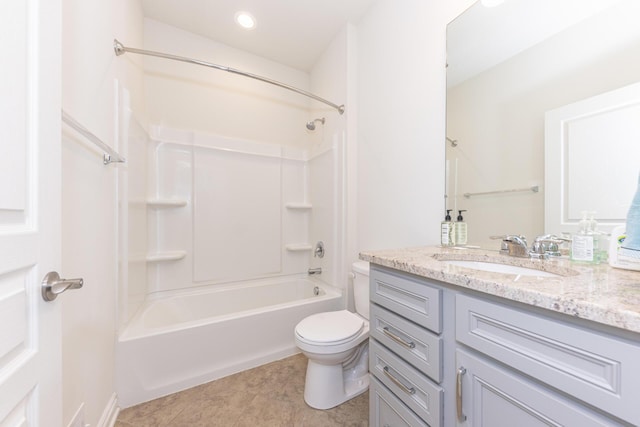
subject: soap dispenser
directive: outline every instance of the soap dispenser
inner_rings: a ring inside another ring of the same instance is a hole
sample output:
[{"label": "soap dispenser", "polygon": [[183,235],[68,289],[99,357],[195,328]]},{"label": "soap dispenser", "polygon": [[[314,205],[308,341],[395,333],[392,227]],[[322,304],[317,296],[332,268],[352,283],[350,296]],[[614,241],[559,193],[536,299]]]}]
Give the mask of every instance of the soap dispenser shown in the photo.
[{"label": "soap dispenser", "polygon": [[459,214],[457,218],[457,222],[455,222],[454,232],[455,242],[456,245],[467,245],[467,223],[463,219],[462,212],[466,212],[466,210],[458,210]]},{"label": "soap dispenser", "polygon": [[446,212],[445,220],[441,222],[441,246],[455,246],[455,236],[454,232],[455,230],[454,223],[452,220],[450,215],[451,209],[447,209]]},{"label": "soap dispenser", "polygon": [[595,264],[599,263],[598,254],[598,240],[596,234],[594,233],[592,220],[587,218],[588,213],[584,210],[582,213],[582,218],[578,224],[578,232],[572,236],[570,259],[575,262],[590,263]]}]

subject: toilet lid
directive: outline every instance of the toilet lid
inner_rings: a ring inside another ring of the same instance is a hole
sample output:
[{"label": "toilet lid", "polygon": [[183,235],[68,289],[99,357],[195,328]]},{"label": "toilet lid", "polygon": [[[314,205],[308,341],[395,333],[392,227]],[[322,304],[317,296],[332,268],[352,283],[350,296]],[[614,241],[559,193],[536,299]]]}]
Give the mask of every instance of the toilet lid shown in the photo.
[{"label": "toilet lid", "polygon": [[356,315],[346,310],[320,313],[309,316],[301,321],[296,327],[296,331],[299,336],[306,340],[322,343],[333,343],[339,341],[346,341],[357,335],[362,331],[364,324],[363,319]]}]

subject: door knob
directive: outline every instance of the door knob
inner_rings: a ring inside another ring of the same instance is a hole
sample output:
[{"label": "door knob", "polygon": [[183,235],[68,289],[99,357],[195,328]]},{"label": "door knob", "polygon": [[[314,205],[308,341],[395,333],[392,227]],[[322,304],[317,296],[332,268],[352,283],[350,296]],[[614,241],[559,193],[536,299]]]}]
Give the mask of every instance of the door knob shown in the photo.
[{"label": "door knob", "polygon": [[80,289],[83,285],[83,278],[69,279],[62,279],[57,272],[53,271],[46,274],[42,282],[42,297],[47,302],[55,300],[58,295],[69,289]]}]

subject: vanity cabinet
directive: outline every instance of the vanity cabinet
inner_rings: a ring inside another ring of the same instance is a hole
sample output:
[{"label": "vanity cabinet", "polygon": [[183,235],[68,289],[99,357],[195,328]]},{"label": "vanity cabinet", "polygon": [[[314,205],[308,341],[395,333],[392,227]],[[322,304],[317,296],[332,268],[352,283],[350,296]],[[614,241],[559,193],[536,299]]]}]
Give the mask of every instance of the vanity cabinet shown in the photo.
[{"label": "vanity cabinet", "polygon": [[442,365],[441,360],[443,351],[441,311],[442,289],[428,284],[418,278],[372,266],[370,276],[370,359],[369,368],[373,377],[370,393],[370,425],[375,426],[424,426],[439,427],[443,425],[443,406],[444,390],[442,386]]},{"label": "vanity cabinet", "polygon": [[370,371],[373,377],[370,395],[370,426],[512,427],[545,426],[640,426],[640,343],[637,334],[563,316],[501,298],[467,290],[458,286],[371,264]]}]

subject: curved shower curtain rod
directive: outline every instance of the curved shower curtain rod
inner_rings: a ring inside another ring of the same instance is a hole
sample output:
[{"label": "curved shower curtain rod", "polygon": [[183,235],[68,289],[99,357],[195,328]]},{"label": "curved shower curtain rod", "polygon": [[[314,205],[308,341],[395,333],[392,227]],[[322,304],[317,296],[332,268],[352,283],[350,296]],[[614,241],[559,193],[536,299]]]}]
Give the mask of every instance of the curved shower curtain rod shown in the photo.
[{"label": "curved shower curtain rod", "polygon": [[152,56],[205,66],[227,72],[240,75],[275,85],[308,97],[328,105],[336,109],[342,115],[345,110],[345,105],[338,105],[311,93],[277,81],[257,75],[229,67],[224,66],[195,59],[141,49],[126,47],[115,38],[113,48],[117,57],[127,52],[144,55]]}]

